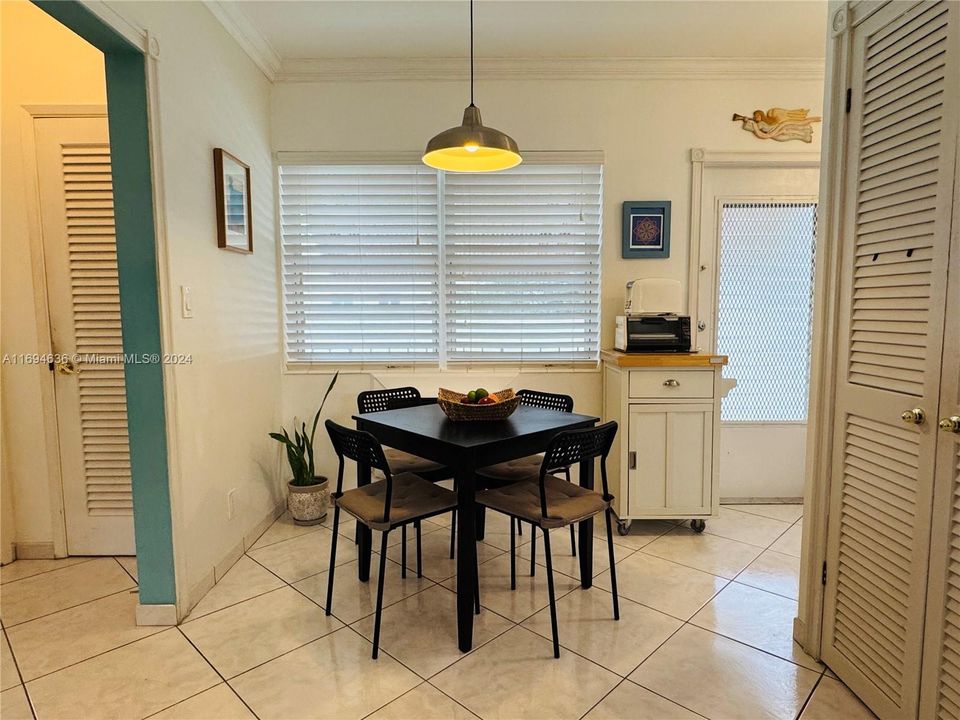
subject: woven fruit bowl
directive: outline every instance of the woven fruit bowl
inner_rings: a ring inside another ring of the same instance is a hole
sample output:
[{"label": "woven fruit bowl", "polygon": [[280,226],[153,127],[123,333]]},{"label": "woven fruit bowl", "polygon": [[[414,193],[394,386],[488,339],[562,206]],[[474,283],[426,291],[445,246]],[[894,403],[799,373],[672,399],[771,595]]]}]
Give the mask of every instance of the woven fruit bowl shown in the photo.
[{"label": "woven fruit bowl", "polygon": [[454,421],[491,421],[502,420],[510,416],[519,405],[520,399],[512,389],[501,390],[489,395],[497,402],[486,404],[467,403],[465,394],[446,389],[440,388],[438,392],[438,403],[448,418]]}]

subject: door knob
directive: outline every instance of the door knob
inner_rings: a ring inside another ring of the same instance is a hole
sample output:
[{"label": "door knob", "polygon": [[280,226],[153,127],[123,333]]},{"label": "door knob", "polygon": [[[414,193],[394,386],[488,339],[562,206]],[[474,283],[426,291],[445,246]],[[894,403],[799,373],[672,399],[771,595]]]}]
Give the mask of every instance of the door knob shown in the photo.
[{"label": "door knob", "polygon": [[59,362],[55,364],[55,369],[58,374],[65,375],[73,375],[77,373],[77,369],[72,361],[68,361],[64,362]]},{"label": "door knob", "polygon": [[667,387],[679,387],[681,383],[677,380],[672,378],[663,381],[663,385]]},{"label": "door knob", "polygon": [[945,417],[940,420],[938,424],[940,429],[945,432],[960,433],[960,416],[952,416],[948,417]]},{"label": "door knob", "polygon": [[907,423],[919,425],[923,424],[925,420],[925,411],[921,408],[913,408],[915,409],[904,411],[901,415],[901,419]]}]

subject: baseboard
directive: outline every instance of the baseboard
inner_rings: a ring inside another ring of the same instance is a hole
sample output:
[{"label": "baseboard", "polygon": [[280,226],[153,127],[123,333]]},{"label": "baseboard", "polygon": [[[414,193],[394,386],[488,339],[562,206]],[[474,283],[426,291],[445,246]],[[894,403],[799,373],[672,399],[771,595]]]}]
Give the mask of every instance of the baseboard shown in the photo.
[{"label": "baseboard", "polygon": [[14,555],[16,559],[53,559],[57,557],[55,553],[53,542],[19,542],[15,544]]},{"label": "baseboard", "polygon": [[139,626],[173,626],[177,625],[178,618],[176,605],[172,604],[140,604],[138,603],[136,607],[136,624]]},{"label": "baseboard", "polygon": [[742,505],[763,504],[803,504],[803,497],[721,497],[720,502],[721,505],[727,505],[738,504]]},{"label": "baseboard", "polygon": [[185,619],[196,605],[215,585],[270,526],[286,509],[286,498],[277,503],[261,520],[256,523],[251,531],[245,534],[241,542],[236,545],[204,575],[202,579],[186,592],[181,610],[181,617]]},{"label": "baseboard", "polygon": [[269,512],[263,518],[251,531],[244,536],[243,543],[243,548],[244,552],[249,549],[272,524],[278,518],[286,511],[286,499],[284,498]]}]

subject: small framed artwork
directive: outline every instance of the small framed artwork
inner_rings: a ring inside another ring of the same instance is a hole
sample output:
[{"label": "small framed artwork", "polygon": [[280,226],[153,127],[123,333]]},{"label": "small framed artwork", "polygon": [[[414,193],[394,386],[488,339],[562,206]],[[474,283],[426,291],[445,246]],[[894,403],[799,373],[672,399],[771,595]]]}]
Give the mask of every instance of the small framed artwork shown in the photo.
[{"label": "small framed artwork", "polygon": [[668,258],[670,253],[670,201],[625,201],[623,206],[622,235],[622,259],[639,259]]},{"label": "small framed artwork", "polygon": [[214,164],[218,239],[218,247],[236,252],[253,253],[252,220],[251,179],[250,167],[222,148],[214,148]]}]

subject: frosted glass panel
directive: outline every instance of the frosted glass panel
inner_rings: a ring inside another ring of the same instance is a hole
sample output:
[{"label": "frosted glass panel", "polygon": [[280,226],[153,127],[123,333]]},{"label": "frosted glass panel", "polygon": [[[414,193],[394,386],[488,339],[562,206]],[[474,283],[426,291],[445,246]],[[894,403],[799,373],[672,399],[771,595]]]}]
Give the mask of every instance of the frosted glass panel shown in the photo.
[{"label": "frosted glass panel", "polygon": [[721,420],[725,422],[806,422],[809,376],[813,278],[815,251],[816,203],[732,203],[723,205],[721,214],[720,271],[718,300],[717,351],[730,357],[723,375],[737,379],[737,385],[722,402]]}]

